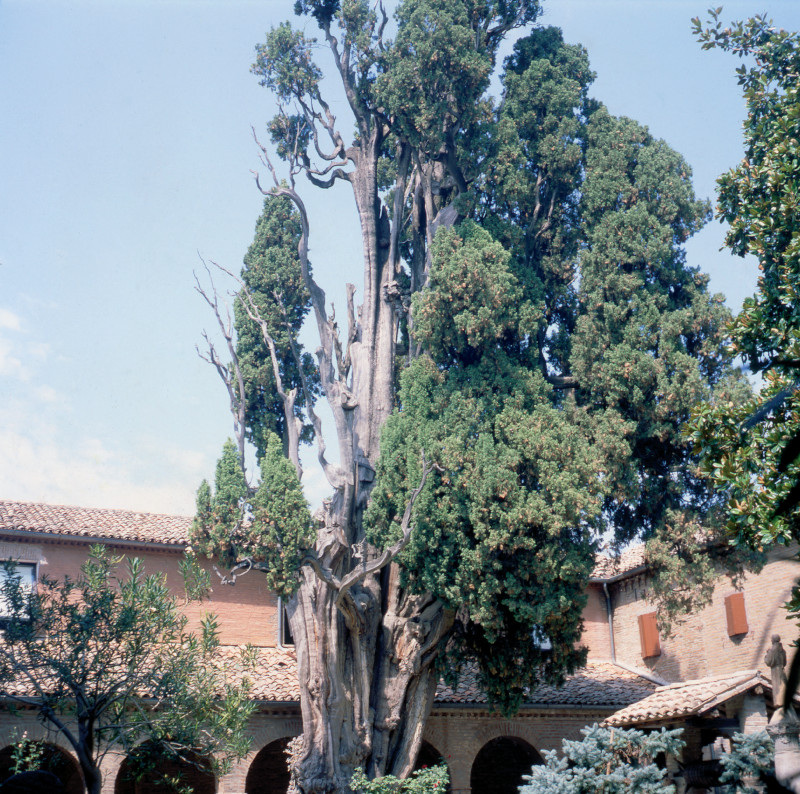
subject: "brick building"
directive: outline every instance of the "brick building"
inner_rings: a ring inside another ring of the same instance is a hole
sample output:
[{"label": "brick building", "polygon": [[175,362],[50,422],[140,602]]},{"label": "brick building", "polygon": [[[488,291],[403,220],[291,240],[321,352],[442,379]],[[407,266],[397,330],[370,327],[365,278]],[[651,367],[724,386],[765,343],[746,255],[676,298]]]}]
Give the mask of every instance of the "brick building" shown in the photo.
[{"label": "brick building", "polygon": [[[519,713],[510,720],[489,711],[472,674],[463,675],[455,691],[441,684],[426,729],[419,764],[447,760],[453,793],[500,794],[516,791],[522,776],[545,750],[560,748],[562,738],[579,738],[582,726],[604,721],[612,725],[685,725],[689,742],[683,763],[699,761],[721,747],[732,729],[757,730],[765,724],[772,705],[768,673],[762,662],[772,632],[793,638],[794,627],[779,607],[786,599],[797,571],[789,553],[775,553],[762,574],[749,577],[737,595],[721,581],[709,607],[690,617],[667,640],[657,636],[641,551],[634,549],[617,560],[600,563],[588,588],[584,641],[589,649],[589,664],[559,689],[542,686],[533,691]],[[199,619],[199,609],[218,615],[222,643],[227,646],[256,645],[261,660],[253,691],[258,705],[251,727],[252,751],[219,781],[195,771],[194,789],[205,794],[283,794],[287,781],[283,751],[288,740],[301,732],[295,656],[281,623],[280,603],[256,573],[240,578],[235,587],[217,586],[202,607],[190,607],[189,618]],[[182,588],[178,568],[192,519],[183,517],[0,501],[0,559],[17,561],[32,577],[75,575],[92,543],[103,542],[117,552],[144,559],[147,571],[163,570],[175,591]],[[81,792],[80,774],[68,748],[55,736],[45,734],[33,714],[0,714],[0,781],[10,762],[9,746],[15,731],[46,740],[64,759],[64,775],[70,794]],[[104,794],[140,794],[154,789],[135,785],[125,775],[126,758],[116,755],[105,763]],[[683,775],[700,774],[687,765]]]}]

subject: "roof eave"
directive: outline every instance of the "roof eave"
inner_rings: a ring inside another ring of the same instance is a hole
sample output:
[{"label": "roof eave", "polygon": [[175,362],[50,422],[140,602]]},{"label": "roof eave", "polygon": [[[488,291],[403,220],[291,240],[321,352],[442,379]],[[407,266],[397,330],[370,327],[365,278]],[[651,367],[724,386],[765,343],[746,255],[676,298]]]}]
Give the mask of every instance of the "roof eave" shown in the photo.
[{"label": "roof eave", "polygon": [[647,566],[643,564],[631,569],[621,572],[610,577],[590,577],[588,581],[592,584],[608,584],[613,583],[625,578],[643,573],[647,570]]},{"label": "roof eave", "polygon": [[44,532],[37,530],[14,529],[0,528],[0,538],[14,538],[26,540],[39,540],[49,542],[74,542],[88,544],[101,543],[114,546],[146,548],[155,550],[184,552],[188,543],[176,543],[129,539],[105,536],[92,536],[62,533]]},{"label": "roof eave", "polygon": [[[560,711],[619,711],[621,707],[619,704],[582,704],[566,703],[562,704],[552,703],[538,703],[532,702],[522,704],[518,711],[540,711],[544,710],[551,711],[555,710]],[[490,710],[489,705],[485,702],[468,702],[434,701],[433,708],[478,709]]]}]

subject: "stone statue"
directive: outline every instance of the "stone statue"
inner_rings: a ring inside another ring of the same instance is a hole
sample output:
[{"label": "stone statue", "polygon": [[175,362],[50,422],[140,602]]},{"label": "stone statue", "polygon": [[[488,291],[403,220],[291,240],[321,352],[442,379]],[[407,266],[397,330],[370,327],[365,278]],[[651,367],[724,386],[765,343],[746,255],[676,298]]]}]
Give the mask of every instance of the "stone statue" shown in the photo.
[{"label": "stone statue", "polygon": [[766,666],[770,668],[770,673],[772,689],[773,702],[778,709],[783,700],[785,687],[787,679],[785,672],[785,668],[787,660],[785,651],[780,641],[780,636],[775,633],[772,637],[772,645],[765,655],[764,662]]},{"label": "stone statue", "polygon": [[784,669],[787,661],[786,654],[778,634],[772,636],[772,645],[765,655],[764,662],[769,668],[773,693],[773,702],[776,707],[767,729],[774,742],[775,748],[774,762],[776,779],[785,787],[795,794],[800,794],[800,724],[791,705],[786,714],[782,707],[787,679]]}]

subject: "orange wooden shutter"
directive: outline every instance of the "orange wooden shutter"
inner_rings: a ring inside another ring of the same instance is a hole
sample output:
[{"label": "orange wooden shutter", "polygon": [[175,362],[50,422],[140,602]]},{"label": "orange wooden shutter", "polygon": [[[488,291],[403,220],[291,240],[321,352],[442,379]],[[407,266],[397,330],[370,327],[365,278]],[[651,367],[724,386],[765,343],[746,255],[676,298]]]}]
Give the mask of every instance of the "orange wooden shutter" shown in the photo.
[{"label": "orange wooden shutter", "polygon": [[728,635],[732,637],[739,635],[746,634],[749,628],[747,621],[744,598],[744,592],[736,592],[724,598],[727,620]]},{"label": "orange wooden shutter", "polygon": [[657,625],[656,612],[652,612],[638,616],[641,647],[641,654],[643,658],[655,657],[661,655],[661,648]]}]

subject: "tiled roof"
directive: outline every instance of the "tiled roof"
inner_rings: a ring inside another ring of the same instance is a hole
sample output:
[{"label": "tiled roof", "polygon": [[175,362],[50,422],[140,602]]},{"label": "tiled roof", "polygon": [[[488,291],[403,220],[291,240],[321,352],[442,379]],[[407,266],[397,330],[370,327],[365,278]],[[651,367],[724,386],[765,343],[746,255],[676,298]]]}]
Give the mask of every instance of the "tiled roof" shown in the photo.
[{"label": "tiled roof", "polygon": [[[247,675],[251,682],[253,699],[264,702],[299,702],[299,691],[296,656],[294,652],[278,648],[258,648],[256,652],[256,666],[254,671],[249,671]],[[238,657],[241,649],[237,646],[226,646],[221,649],[223,658],[234,659]]]},{"label": "tiled roof", "polygon": [[[609,662],[590,662],[586,668],[567,678],[564,687],[539,686],[527,701],[529,706],[576,706],[612,708],[629,704],[635,700],[652,695],[654,684]],[[256,650],[256,667],[245,674],[251,680],[251,697],[263,705],[299,702],[296,655],[292,651],[276,648],[261,648]],[[487,700],[480,694],[473,674],[464,676],[455,692],[440,682],[435,699],[436,704],[473,704],[481,707]],[[16,697],[36,697],[26,681],[19,681],[4,684],[3,690]],[[238,662],[242,648],[238,646],[225,646],[220,649],[220,662],[233,662],[233,670],[242,670]]]},{"label": "tiled roof", "polygon": [[0,500],[0,532],[28,532],[88,538],[119,539],[136,542],[185,545],[188,541],[188,536],[192,521],[190,517],[117,510],[62,506]]},{"label": "tiled roof", "polygon": [[680,721],[689,716],[702,714],[727,701],[759,685],[771,690],[770,681],[757,670],[748,670],[735,673],[716,676],[659,687],[649,696],[617,712],[605,720],[605,724],[611,726],[629,726]]},{"label": "tiled roof", "polygon": [[633,570],[645,565],[645,547],[643,543],[622,551],[618,556],[608,556],[600,555],[596,558],[595,567],[592,573],[592,578],[599,579],[607,579]]},{"label": "tiled roof", "polygon": [[[587,667],[567,678],[565,685],[561,688],[543,685],[536,688],[527,700],[528,704],[553,706],[570,705],[621,707],[651,695],[656,685],[609,662],[590,662]],[[294,702],[299,700],[295,653],[286,650],[263,648],[257,651],[257,667],[250,675],[253,685],[254,699],[264,702]],[[437,703],[485,704],[486,699],[478,687],[475,672],[467,670],[463,673],[455,690],[440,682],[435,698]],[[235,648],[225,648],[224,653],[231,656],[239,651]]]},{"label": "tiled roof", "polygon": [[[590,661],[587,666],[567,678],[563,688],[543,684],[536,687],[525,701],[530,704],[553,705],[618,706],[627,705],[651,695],[656,688],[655,684],[610,662]],[[455,690],[440,682],[436,695],[437,702],[460,703],[485,703],[486,699],[478,685],[475,669],[463,671]]]},{"label": "tiled roof", "polygon": [[[28,532],[88,538],[119,539],[129,541],[160,544],[187,545],[192,517],[119,510],[78,507],[0,500],[0,532]],[[598,556],[592,578],[608,578],[634,569],[644,564],[644,545],[639,545],[626,550],[616,557]]]}]

